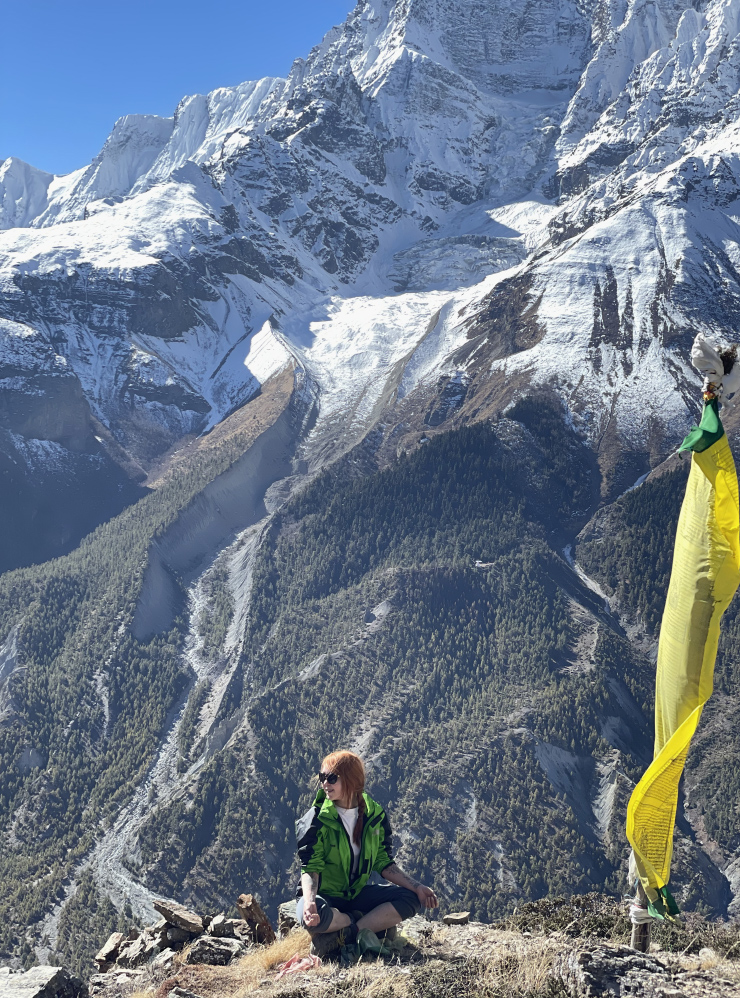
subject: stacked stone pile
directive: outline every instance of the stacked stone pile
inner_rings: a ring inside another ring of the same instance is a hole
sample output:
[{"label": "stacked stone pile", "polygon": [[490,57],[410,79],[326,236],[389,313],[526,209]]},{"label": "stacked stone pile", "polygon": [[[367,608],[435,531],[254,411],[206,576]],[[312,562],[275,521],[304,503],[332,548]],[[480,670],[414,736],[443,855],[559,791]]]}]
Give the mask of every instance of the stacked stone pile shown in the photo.
[{"label": "stacked stone pile", "polygon": [[128,935],[117,932],[112,934],[94,958],[99,970],[97,978],[115,972],[130,971],[147,964],[165,969],[172,965],[176,954],[188,946],[184,962],[226,965],[234,958],[242,955],[252,946],[271,943],[276,937],[269,920],[254,897],[242,894],[236,902],[241,918],[227,918],[224,913],[202,916],[173,901],[156,901],[154,907],[161,917],[156,923],[141,930],[133,930]]}]

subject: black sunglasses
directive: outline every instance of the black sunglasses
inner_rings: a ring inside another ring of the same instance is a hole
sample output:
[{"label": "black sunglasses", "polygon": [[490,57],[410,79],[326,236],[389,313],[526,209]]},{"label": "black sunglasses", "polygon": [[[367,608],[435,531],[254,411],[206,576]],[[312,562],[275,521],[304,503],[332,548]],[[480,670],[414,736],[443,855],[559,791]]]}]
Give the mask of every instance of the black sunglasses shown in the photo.
[{"label": "black sunglasses", "polygon": [[334,773],[326,773],[318,772],[318,780],[320,784],[325,782],[330,785],[334,785],[339,778],[338,774]]}]

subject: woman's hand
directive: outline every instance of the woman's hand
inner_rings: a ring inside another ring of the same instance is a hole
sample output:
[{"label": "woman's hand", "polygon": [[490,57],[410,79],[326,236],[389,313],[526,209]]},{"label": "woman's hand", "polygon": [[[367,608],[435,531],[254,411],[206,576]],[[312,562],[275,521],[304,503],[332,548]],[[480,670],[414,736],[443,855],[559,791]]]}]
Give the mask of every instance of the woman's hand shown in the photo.
[{"label": "woman's hand", "polygon": [[318,925],[320,920],[315,900],[305,902],[303,916],[303,920],[306,926],[312,927]]},{"label": "woman's hand", "polygon": [[437,896],[433,890],[421,884],[415,888],[415,892],[422,906],[426,908],[437,908],[439,903]]},{"label": "woman's hand", "polygon": [[319,874],[314,872],[309,873],[307,872],[302,874],[301,881],[301,886],[304,900],[303,917],[303,922],[306,927],[314,927],[320,924],[320,917],[317,910],[316,897],[319,880]]},{"label": "woman's hand", "polygon": [[423,885],[405,873],[394,862],[383,869],[381,873],[382,877],[392,883],[414,892],[417,896],[422,906],[426,908],[437,908],[439,903],[437,896],[433,890]]}]

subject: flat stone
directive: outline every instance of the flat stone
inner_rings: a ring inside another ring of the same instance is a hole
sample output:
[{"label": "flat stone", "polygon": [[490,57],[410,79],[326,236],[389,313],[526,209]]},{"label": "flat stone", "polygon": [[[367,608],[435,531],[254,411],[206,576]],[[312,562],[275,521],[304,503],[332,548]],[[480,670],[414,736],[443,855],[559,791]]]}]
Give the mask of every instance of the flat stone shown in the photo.
[{"label": "flat stone", "polygon": [[188,952],[186,961],[189,965],[199,963],[215,965],[226,965],[235,957],[240,956],[247,952],[247,947],[236,939],[220,938],[209,936],[201,936],[193,944]]},{"label": "flat stone", "polygon": [[175,987],[168,993],[175,998],[200,998],[200,996],[188,989],[179,987]]},{"label": "flat stone", "polygon": [[461,912],[449,913],[442,918],[445,925],[463,925],[469,923],[470,911]]},{"label": "flat stone", "polygon": [[109,964],[115,961],[126,938],[125,934],[118,932],[114,932],[109,937],[105,944],[103,945],[94,958],[95,962],[99,964]]},{"label": "flat stone", "polygon": [[0,998],[86,998],[88,991],[86,985],[64,968],[45,966],[32,967],[24,973],[4,975],[0,980]]},{"label": "flat stone", "polygon": [[203,933],[204,929],[203,922],[199,915],[174,902],[155,901],[152,906],[169,922],[174,925],[186,930],[191,933],[198,934]]},{"label": "flat stone", "polygon": [[137,939],[122,948],[115,963],[120,967],[128,969],[134,968],[147,960],[147,955],[146,950],[151,941],[142,933]]}]

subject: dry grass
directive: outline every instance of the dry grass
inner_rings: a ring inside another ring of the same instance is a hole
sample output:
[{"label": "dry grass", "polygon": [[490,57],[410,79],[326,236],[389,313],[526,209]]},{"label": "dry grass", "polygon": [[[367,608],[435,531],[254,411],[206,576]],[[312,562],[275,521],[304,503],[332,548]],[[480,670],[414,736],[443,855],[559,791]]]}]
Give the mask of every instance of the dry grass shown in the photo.
[{"label": "dry grass", "polygon": [[551,981],[550,973],[554,959],[563,951],[563,940],[553,936],[547,937],[525,938],[513,933],[509,938],[499,938],[499,949],[488,957],[486,964],[486,976],[494,986],[504,993],[506,987],[523,995],[542,993]]},{"label": "dry grass", "polygon": [[[173,988],[177,986],[191,990],[203,998],[242,998],[270,982],[278,967],[296,954],[303,956],[308,955],[310,944],[310,934],[301,930],[292,933],[268,946],[255,948],[233,963],[225,967],[200,964],[189,965],[184,962],[187,952],[187,947],[177,958],[172,973],[157,989],[155,998],[165,998]],[[131,998],[153,998],[151,992],[136,992]],[[312,971],[312,975],[322,974],[323,968],[318,971]]]},{"label": "dry grass", "polygon": [[[309,953],[311,938],[308,932],[302,929],[293,932],[268,946],[256,949],[248,953],[239,960],[235,968],[246,987],[262,979],[268,972],[276,971],[279,966],[295,955],[305,956]],[[238,994],[249,992],[243,991]]]}]

